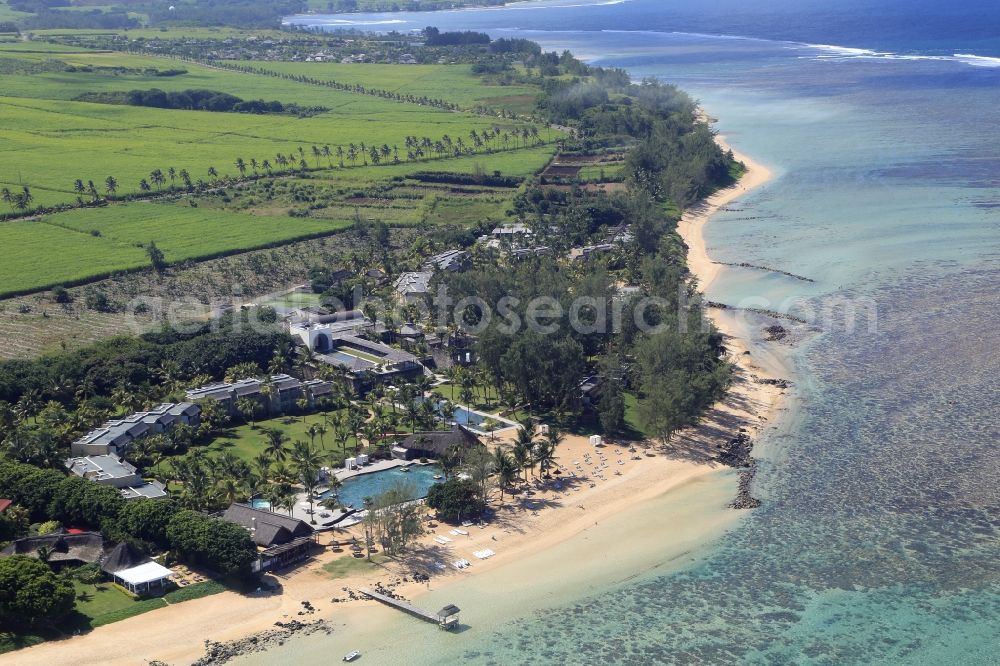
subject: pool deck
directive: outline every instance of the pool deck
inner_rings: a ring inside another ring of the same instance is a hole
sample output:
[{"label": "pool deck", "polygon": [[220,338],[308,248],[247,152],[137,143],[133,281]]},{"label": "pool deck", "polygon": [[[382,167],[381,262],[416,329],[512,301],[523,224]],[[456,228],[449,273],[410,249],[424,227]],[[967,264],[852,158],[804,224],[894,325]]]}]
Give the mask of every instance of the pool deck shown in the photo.
[{"label": "pool deck", "polygon": [[354,470],[339,469],[334,472],[337,478],[342,481],[369,473],[384,471],[410,465],[419,464],[412,461],[407,461],[394,459],[388,460],[380,460]]},{"label": "pool deck", "polygon": [[[380,460],[360,468],[353,470],[340,469],[333,472],[340,481],[372,473],[394,469],[405,466],[413,466],[432,465],[438,462],[432,460],[427,463],[392,459],[390,460]],[[313,526],[316,530],[321,531],[332,528],[324,528],[321,524],[331,520],[339,515],[339,510],[332,511],[322,508],[317,500],[314,504],[315,518],[318,524]],[[308,514],[308,500],[305,493],[299,493],[292,516],[308,523],[314,518]],[[336,527],[348,527],[358,523],[365,513],[362,511],[340,522]],[[330,489],[325,485],[321,485],[316,489],[317,495]],[[331,515],[324,517],[319,516],[323,511]]]}]

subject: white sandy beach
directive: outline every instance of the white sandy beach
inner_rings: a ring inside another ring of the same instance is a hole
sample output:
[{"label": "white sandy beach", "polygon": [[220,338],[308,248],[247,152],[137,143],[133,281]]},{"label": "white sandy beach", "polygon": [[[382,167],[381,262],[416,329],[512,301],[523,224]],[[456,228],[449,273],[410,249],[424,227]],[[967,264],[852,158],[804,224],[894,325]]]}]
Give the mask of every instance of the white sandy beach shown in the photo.
[{"label": "white sandy beach", "polygon": [[[737,364],[732,391],[696,426],[676,435],[670,447],[628,450],[628,445],[609,445],[595,450],[584,437],[568,437],[559,447],[556,458],[565,471],[592,477],[584,482],[565,483],[562,489],[537,490],[532,498],[507,499],[495,522],[486,527],[465,528],[469,535],[452,535],[444,525],[422,537],[414,557],[427,562],[469,559],[474,566],[462,572],[449,566],[426,583],[403,583],[395,591],[432,611],[449,602],[463,607],[462,621],[478,632],[536,609],[557,604],[653,571],[682,567],[692,561],[695,552],[737,522],[743,513],[727,508],[736,491],[736,472],[711,462],[717,445],[745,427],[753,437],[762,432],[780,407],[783,390],[754,382],[752,378],[782,376],[784,368],[743,352],[748,349],[736,318],[711,311],[714,321],[726,335],[730,355]],[[331,604],[332,597],[344,597],[343,587],[359,588],[378,580],[386,583],[409,573],[414,567],[394,562],[367,572],[333,580],[321,565],[349,553],[336,554],[325,548],[317,558],[279,578],[284,593],[269,597],[243,596],[230,592],[169,607],[103,627],[79,637],[44,644],[0,657],[0,663],[47,666],[87,663],[134,665],[156,659],[171,664],[189,664],[203,654],[205,639],[226,642],[271,629],[277,620],[326,618],[336,626],[334,633],[293,639],[301,663],[317,663],[355,648],[378,656],[378,664],[406,658],[412,638],[432,650],[445,633],[368,600]],[[703,289],[720,271],[707,254],[701,228],[717,209],[767,181],[770,172],[744,155],[737,155],[749,169],[738,184],[718,193],[683,218],[678,229],[689,247],[689,265]],[[595,464],[586,464],[586,453],[597,464],[599,451],[606,459],[603,480],[595,477]],[[497,553],[489,560],[477,560],[471,553],[486,547]],[[305,599],[318,609],[314,616],[298,617]],[[250,655],[240,663],[268,663],[268,656]],[[443,546],[433,541],[433,535],[445,535],[453,541]],[[538,510],[525,508],[523,500],[530,499]]]}]

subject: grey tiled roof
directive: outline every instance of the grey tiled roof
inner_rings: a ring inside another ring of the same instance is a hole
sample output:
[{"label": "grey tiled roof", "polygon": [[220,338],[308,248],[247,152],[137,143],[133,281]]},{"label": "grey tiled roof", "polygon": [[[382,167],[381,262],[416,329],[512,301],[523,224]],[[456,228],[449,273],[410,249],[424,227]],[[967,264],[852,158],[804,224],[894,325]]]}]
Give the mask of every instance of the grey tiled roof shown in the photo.
[{"label": "grey tiled roof", "polygon": [[420,272],[406,272],[401,274],[394,283],[394,287],[397,292],[404,295],[411,294],[425,294],[429,289],[429,284],[433,274],[428,271],[422,271]]}]

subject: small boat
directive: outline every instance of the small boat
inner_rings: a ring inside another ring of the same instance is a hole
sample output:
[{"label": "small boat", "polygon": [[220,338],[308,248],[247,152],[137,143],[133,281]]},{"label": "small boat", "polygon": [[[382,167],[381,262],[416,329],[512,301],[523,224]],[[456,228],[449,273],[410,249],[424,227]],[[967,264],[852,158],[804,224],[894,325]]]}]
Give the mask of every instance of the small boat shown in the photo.
[{"label": "small boat", "polygon": [[443,478],[442,475],[434,475],[433,478],[435,480],[440,480]]},{"label": "small boat", "polygon": [[404,466],[400,468],[401,473],[402,472],[408,472],[410,471],[410,467],[408,466]]},{"label": "small boat", "polygon": [[354,650],[343,657],[343,662],[350,662],[355,660],[361,656],[360,651]]}]

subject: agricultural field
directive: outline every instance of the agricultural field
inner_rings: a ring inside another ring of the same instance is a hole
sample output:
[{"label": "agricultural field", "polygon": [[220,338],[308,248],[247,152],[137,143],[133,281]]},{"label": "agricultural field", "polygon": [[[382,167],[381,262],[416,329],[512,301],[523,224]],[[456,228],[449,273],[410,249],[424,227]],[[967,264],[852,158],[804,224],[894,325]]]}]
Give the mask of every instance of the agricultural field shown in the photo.
[{"label": "agricultural field", "polygon": [[[304,158],[311,167],[331,166],[332,160],[314,158],[310,147],[354,144],[403,145],[406,136],[460,137],[492,127],[513,128],[515,123],[405,104],[267,77],[218,70],[162,59],[114,53],[59,53],[55,60],[52,54],[24,53],[0,48],[0,73],[5,81],[0,99],[0,186],[13,188],[29,184],[37,206],[71,202],[76,198],[71,186],[76,178],[101,184],[109,175],[118,179],[122,193],[138,191],[139,182],[155,169],[186,169],[193,179],[206,178],[209,166],[224,174],[237,175],[234,160],[273,160],[278,152],[289,154],[304,146]],[[249,99],[262,99],[329,108],[328,112],[306,118],[283,115],[259,115],[178,110],[66,101],[86,92],[110,92],[155,88],[172,91],[196,88],[218,90]],[[188,73],[176,76],[157,76],[147,71],[173,68],[185,68]]]},{"label": "agricultural field", "polygon": [[[20,293],[150,265],[145,246],[154,241],[170,263],[209,257],[337,231],[351,225],[349,218],[340,220],[279,217],[261,217],[219,210],[193,208],[186,204],[135,203],[98,208],[78,209],[41,218],[0,223],[0,247],[4,247],[4,261],[0,263],[0,287],[4,294]],[[43,257],[59,257],[59,261],[39,261]]]},{"label": "agricultural field", "polygon": [[[404,180],[409,174],[425,169],[471,174],[485,169],[486,164],[505,175],[529,176],[542,169],[551,157],[551,146],[539,146],[509,152],[407,164],[334,169],[316,177],[279,179],[273,200],[262,195],[260,185],[198,199],[196,208],[187,197],[173,202],[137,202],[74,210],[46,215],[36,220],[16,220],[0,224],[0,247],[8,248],[0,265],[0,295],[9,295],[80,282],[151,265],[145,247],[154,241],[169,264],[201,259],[334,233],[351,226],[356,217],[397,226],[412,226],[420,223],[470,225],[486,219],[501,219],[517,190],[497,188],[463,188],[468,193],[456,194],[449,185],[421,184]],[[374,202],[354,196],[374,188],[387,190]],[[308,186],[317,202],[298,202],[294,193]],[[289,217],[289,210],[301,210],[304,217]],[[41,261],[40,257],[59,256],[59,262]]]},{"label": "agricultural field", "polygon": [[11,9],[6,0],[0,0],[0,22],[13,21],[27,17],[29,14],[17,11]]},{"label": "agricultural field", "polygon": [[[7,248],[0,264],[0,296],[31,293],[61,285],[82,284],[151,265],[147,247],[153,241],[171,266],[338,233],[359,219],[383,222],[397,228],[442,224],[470,226],[502,218],[519,189],[417,182],[408,178],[418,171],[488,174],[531,178],[549,164],[561,133],[545,127],[538,128],[538,141],[521,137],[516,131],[526,126],[515,121],[445,111],[266,76],[223,70],[169,59],[32,41],[0,43],[0,187],[15,193],[29,185],[35,207],[68,204],[93,197],[75,187],[75,181],[92,182],[99,195],[107,194],[107,178],[115,179],[117,196],[139,193],[142,179],[148,182],[148,200],[77,209],[0,223],[0,247]],[[433,97],[471,106],[498,96],[532,93],[531,88],[487,86],[465,66],[320,65],[329,78]],[[166,91],[207,88],[243,97],[325,107],[330,111],[307,117],[177,110],[75,101],[83,93],[118,92],[156,87]],[[463,139],[472,145],[471,132],[498,128],[511,133],[491,144],[501,151],[449,158],[430,152],[421,160],[370,166],[365,158],[336,157],[336,148],[356,144],[397,146],[404,154],[406,136]],[[180,185],[185,170],[196,183],[239,176],[237,160],[245,162],[245,173],[262,179],[236,186],[222,182],[210,191],[189,195],[158,193]],[[267,178],[262,163],[268,159],[277,169],[277,154],[308,163],[309,172]],[[313,66],[308,63],[266,63],[275,69]],[[17,321],[36,316],[36,305],[27,313],[19,303]],[[159,169],[165,179],[157,185],[150,174]],[[196,30],[200,37],[205,33],[230,34],[225,30]],[[7,213],[15,204],[0,203]],[[274,277],[273,288],[286,283]]]},{"label": "agricultural field", "polygon": [[317,63],[301,62],[259,62],[237,61],[237,64],[283,73],[307,76],[316,79],[369,87],[418,96],[443,97],[467,109],[480,105],[507,109],[519,113],[528,113],[533,110],[538,92],[536,87],[521,85],[504,86],[487,84],[471,72],[471,65],[414,65]]}]

